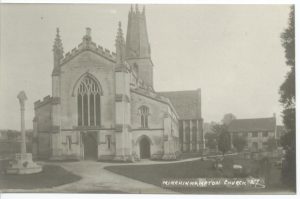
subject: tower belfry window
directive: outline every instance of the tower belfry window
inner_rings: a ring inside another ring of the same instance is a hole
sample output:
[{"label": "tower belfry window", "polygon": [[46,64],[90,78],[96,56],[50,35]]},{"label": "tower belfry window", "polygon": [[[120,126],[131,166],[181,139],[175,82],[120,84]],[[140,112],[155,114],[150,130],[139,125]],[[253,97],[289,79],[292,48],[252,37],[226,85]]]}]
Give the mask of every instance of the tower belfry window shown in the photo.
[{"label": "tower belfry window", "polygon": [[100,126],[100,97],[101,91],[99,86],[95,80],[88,76],[87,76],[82,79],[82,80],[79,85],[77,95],[78,117],[78,126]]}]

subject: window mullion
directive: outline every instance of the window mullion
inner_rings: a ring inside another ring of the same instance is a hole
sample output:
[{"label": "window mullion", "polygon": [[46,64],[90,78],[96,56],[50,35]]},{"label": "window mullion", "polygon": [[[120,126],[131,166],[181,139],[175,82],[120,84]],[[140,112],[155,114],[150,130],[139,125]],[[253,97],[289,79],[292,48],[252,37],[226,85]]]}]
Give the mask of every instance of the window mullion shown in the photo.
[{"label": "window mullion", "polygon": [[87,113],[88,120],[87,118],[88,124],[89,127],[90,125],[90,93],[89,91],[87,95],[87,99],[88,107],[87,105],[88,111],[88,115]]},{"label": "window mullion", "polygon": [[[78,104],[79,109],[78,110],[78,115],[81,115],[81,126],[95,126],[100,125],[100,119],[101,115],[100,110],[101,109],[100,104],[100,91],[98,86],[96,82],[92,79],[88,77],[85,77],[82,81],[79,87],[78,92],[78,96],[80,96],[81,101],[79,104],[81,104],[81,108]],[[94,118],[93,120],[92,122],[92,118]],[[92,102],[90,101],[93,100]]]},{"label": "window mullion", "polygon": [[81,118],[82,122],[81,120],[81,125],[84,126],[84,101],[83,103],[84,99],[84,98],[82,94],[80,94],[81,96]]},{"label": "window mullion", "polygon": [[97,111],[96,106],[96,97],[95,96],[97,95],[93,94],[94,101],[93,99],[94,107],[94,126],[98,125],[97,124],[96,111]]}]

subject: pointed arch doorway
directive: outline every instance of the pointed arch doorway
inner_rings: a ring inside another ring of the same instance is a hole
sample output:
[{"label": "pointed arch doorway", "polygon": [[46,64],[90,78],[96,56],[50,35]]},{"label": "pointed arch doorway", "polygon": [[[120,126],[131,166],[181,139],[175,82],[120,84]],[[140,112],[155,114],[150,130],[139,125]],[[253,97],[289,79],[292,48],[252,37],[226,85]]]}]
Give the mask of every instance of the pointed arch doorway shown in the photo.
[{"label": "pointed arch doorway", "polygon": [[142,137],[139,143],[140,151],[140,159],[149,159],[151,155],[150,152],[150,142],[149,137],[148,139],[145,135],[144,137]]},{"label": "pointed arch doorway", "polygon": [[83,147],[83,152],[84,150],[83,156],[84,154],[84,160],[95,160],[95,162],[98,158],[98,149],[97,136],[97,132],[91,131],[93,132],[88,132],[82,133]]}]

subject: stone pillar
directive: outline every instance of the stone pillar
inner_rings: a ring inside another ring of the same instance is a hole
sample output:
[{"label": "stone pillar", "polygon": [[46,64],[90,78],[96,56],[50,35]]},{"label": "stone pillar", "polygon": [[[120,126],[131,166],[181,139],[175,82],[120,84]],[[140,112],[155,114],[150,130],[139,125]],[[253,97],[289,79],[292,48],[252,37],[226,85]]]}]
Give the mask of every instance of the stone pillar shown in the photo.
[{"label": "stone pillar", "polygon": [[200,132],[199,125],[199,120],[196,120],[196,130],[197,128],[196,133],[196,149],[198,153],[200,150],[200,134],[199,136]]},{"label": "stone pillar", "polygon": [[185,122],[186,121],[182,120],[183,132],[182,131],[183,139],[182,145],[184,145],[182,147],[184,153],[186,150],[186,139],[185,126]]},{"label": "stone pillar", "polygon": [[21,153],[19,153],[15,154],[15,159],[11,162],[10,162],[9,166],[6,171],[9,174],[26,174],[37,173],[41,171],[42,171],[42,167],[38,165],[32,161],[32,154],[30,153],[26,153],[26,145],[25,124],[25,102],[27,99],[27,97],[24,91],[22,91],[18,94],[17,98],[18,97],[21,109]]},{"label": "stone pillar", "polygon": [[25,102],[27,99],[27,97],[24,91],[22,91],[18,94],[17,98],[18,97],[20,105],[21,119],[21,155],[26,154],[26,137],[25,132],[26,134],[25,129]]}]

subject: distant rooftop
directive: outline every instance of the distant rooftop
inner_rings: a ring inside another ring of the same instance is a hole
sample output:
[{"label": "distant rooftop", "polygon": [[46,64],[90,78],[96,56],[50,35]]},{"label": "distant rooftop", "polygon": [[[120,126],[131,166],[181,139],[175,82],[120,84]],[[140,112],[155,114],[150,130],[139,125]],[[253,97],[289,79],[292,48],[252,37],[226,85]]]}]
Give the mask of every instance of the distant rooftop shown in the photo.
[{"label": "distant rooftop", "polygon": [[229,132],[242,132],[261,131],[275,131],[276,124],[276,120],[275,117],[272,117],[268,118],[260,118],[242,119],[238,119],[234,120],[229,124],[228,128]]}]

